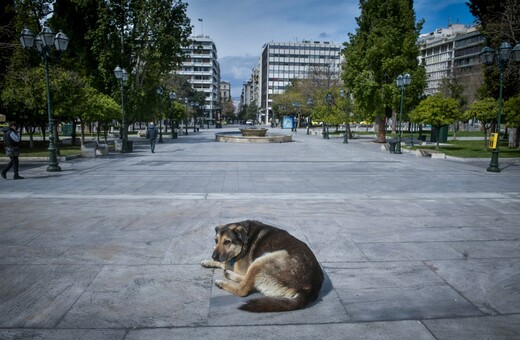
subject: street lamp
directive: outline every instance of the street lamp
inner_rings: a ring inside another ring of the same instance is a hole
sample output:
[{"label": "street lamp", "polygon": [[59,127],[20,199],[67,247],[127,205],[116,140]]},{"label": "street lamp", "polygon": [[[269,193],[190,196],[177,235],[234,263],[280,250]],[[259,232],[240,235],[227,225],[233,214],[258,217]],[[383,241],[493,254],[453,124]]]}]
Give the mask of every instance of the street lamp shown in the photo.
[{"label": "street lamp", "polygon": [[[170,138],[174,139],[176,138],[174,126],[174,110],[172,112],[171,121],[172,137]],[[176,97],[176,93],[174,92],[170,92],[169,95],[170,100],[173,102],[175,101]],[[175,106],[174,107],[175,109]]]},{"label": "street lamp", "polygon": [[162,102],[163,88],[159,86],[156,91],[160,98],[159,100],[159,104],[160,114],[159,121],[160,125],[159,130],[159,139],[158,143],[164,143],[162,136]]},{"label": "street lamp", "polygon": [[488,66],[492,65],[495,59],[497,63],[500,71],[499,84],[499,103],[496,135],[497,141],[496,148],[493,149],[490,164],[486,171],[490,172],[500,172],[498,161],[499,159],[499,146],[498,142],[500,133],[501,116],[503,103],[503,85],[504,71],[509,60],[511,59],[516,62],[520,62],[520,44],[517,44],[513,49],[508,42],[503,42],[496,53],[493,48],[487,47],[483,48],[480,54],[480,58],[483,63]]},{"label": "street lamp", "polygon": [[128,142],[127,135],[125,120],[124,101],[124,90],[123,85],[128,79],[128,75],[127,71],[119,66],[117,66],[114,70],[115,77],[120,83],[121,100],[122,116],[122,128],[121,132],[122,138],[121,152],[125,153],[128,149],[127,146]]},{"label": "street lamp", "polygon": [[349,128],[349,122],[348,117],[349,119],[348,102],[349,98],[348,94],[344,89],[340,90],[340,95],[341,97],[346,99],[346,111],[345,130],[345,134],[343,143],[348,144],[348,140]]},{"label": "street lamp", "polygon": [[[310,110],[309,109],[309,113],[307,117],[307,121],[306,134],[309,135],[310,133],[310,126],[312,122],[310,114]],[[307,100],[307,106],[311,106],[313,105],[313,101],[312,97],[309,97]]]},{"label": "street lamp", "polygon": [[401,147],[402,125],[402,120],[403,102],[404,90],[411,82],[411,77],[408,73],[404,75],[399,75],[397,78],[396,82],[401,91],[400,102],[399,128],[399,132],[395,151],[396,154],[401,154]]},{"label": "street lamp", "polygon": [[[328,126],[327,126],[325,121],[321,124],[323,124],[323,132],[322,132],[324,140],[325,139],[329,139],[329,135]],[[330,92],[328,93],[327,93],[325,98],[328,105],[330,110],[330,106],[333,104],[333,96]]]},{"label": "street lamp", "polygon": [[42,31],[36,36],[27,28],[23,29],[20,35],[20,41],[23,48],[30,48],[36,45],[37,50],[44,60],[46,85],[48,118],[49,126],[49,148],[48,146],[49,155],[48,166],[46,170],[49,172],[57,172],[61,171],[57,158],[57,151],[54,136],[54,121],[52,109],[51,92],[50,93],[49,77],[48,56],[52,45],[59,53],[64,52],[67,48],[69,40],[67,36],[61,31],[56,35],[49,27],[43,27]]}]

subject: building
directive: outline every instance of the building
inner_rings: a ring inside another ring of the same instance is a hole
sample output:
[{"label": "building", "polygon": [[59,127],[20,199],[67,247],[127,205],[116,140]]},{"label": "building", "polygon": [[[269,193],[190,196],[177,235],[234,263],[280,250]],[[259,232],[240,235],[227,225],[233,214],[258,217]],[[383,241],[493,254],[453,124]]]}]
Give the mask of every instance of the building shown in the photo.
[{"label": "building", "polygon": [[221,101],[227,101],[231,100],[231,86],[230,82],[226,81],[221,81],[220,84],[220,95]]},{"label": "building", "polygon": [[[258,93],[260,112],[260,119],[263,123],[268,124],[273,114],[271,106],[274,95],[283,93],[292,80],[307,78],[312,71],[319,69],[321,70],[326,69],[332,74],[332,78],[338,79],[340,74],[340,68],[341,46],[330,42],[308,41],[300,42],[272,42],[264,45],[259,65],[259,70],[256,76],[258,80]],[[251,82],[254,87],[254,73]]]},{"label": "building", "polygon": [[218,62],[217,51],[215,44],[210,37],[201,35],[189,38],[194,42],[190,46],[182,48],[186,58],[177,72],[177,74],[185,76],[188,81],[194,90],[205,93],[206,99],[204,109],[206,117],[210,119],[215,119],[217,111],[220,109],[220,66]]},{"label": "building", "polygon": [[[479,58],[479,53],[483,46],[483,37],[475,27],[470,27],[460,24],[451,24],[446,28],[440,28],[430,33],[421,35],[418,40],[418,44],[420,48],[420,61],[425,67],[427,79],[427,85],[425,89],[425,95],[431,95],[440,91],[443,79],[455,79],[466,86],[471,85],[467,82],[471,76],[472,78],[481,74],[481,66]],[[476,89],[471,91],[473,96]],[[466,95],[471,97],[470,92]]]}]

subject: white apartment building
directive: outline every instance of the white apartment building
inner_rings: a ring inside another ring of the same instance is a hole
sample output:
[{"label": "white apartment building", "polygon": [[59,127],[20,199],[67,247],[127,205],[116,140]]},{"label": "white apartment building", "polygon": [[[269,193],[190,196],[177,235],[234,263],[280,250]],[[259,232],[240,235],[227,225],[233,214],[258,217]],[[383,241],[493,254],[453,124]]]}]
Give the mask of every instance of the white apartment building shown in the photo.
[{"label": "white apartment building", "polygon": [[210,36],[200,36],[190,37],[194,41],[190,46],[183,48],[183,52],[186,58],[181,67],[177,72],[177,74],[185,76],[194,90],[205,93],[206,99],[204,108],[205,114],[207,118],[214,119],[218,110],[220,110],[220,66],[218,62],[217,50],[215,45]]},{"label": "white apartment building", "polygon": [[259,67],[259,91],[260,119],[264,124],[269,124],[272,114],[272,109],[271,107],[273,95],[283,93],[293,79],[300,79],[307,78],[310,72],[314,69],[327,69],[333,76],[332,78],[338,79],[340,75],[340,69],[341,45],[335,44],[330,42],[310,41],[304,41],[300,42],[271,42],[264,45]]},{"label": "white apartment building", "polygon": [[220,84],[220,97],[222,101],[232,100],[231,99],[231,86],[230,82],[226,81],[221,81]]},{"label": "white apartment building", "polygon": [[451,24],[446,28],[440,28],[431,33],[420,35],[418,42],[420,49],[420,61],[425,67],[427,78],[427,85],[425,89],[425,94],[430,95],[439,92],[443,79],[449,79],[453,77],[460,77],[464,74],[480,72],[475,66],[480,64],[478,56],[483,43],[483,38],[475,27],[471,27],[461,24]]}]

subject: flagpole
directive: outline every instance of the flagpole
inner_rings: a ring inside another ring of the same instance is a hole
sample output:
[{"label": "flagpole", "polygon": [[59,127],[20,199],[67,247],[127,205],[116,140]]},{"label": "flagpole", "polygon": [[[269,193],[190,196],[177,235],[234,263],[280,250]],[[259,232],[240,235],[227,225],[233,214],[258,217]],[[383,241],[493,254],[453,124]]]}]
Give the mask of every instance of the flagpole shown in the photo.
[{"label": "flagpole", "polygon": [[198,21],[201,22],[201,35],[204,36],[203,29],[203,19],[201,18],[199,18]]}]

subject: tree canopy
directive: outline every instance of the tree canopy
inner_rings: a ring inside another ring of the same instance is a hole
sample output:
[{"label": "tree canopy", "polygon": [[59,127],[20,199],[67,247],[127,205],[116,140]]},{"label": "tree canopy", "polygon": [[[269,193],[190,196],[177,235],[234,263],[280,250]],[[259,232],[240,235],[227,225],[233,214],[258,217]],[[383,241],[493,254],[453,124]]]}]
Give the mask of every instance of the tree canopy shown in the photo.
[{"label": "tree canopy", "polygon": [[412,82],[405,92],[405,107],[409,108],[417,104],[425,86],[425,72],[424,67],[418,65],[417,58],[419,54],[419,49],[416,43],[423,21],[416,22],[412,0],[360,0],[361,15],[356,18],[358,26],[355,33],[349,35],[349,42],[345,43],[344,55],[345,59],[342,77],[346,86],[352,94],[354,99],[356,110],[364,114],[367,120],[375,121],[378,126],[378,141],[385,142],[385,125],[386,117],[391,115],[392,111],[398,111],[400,91],[394,83],[399,74],[409,73],[412,77]]}]

